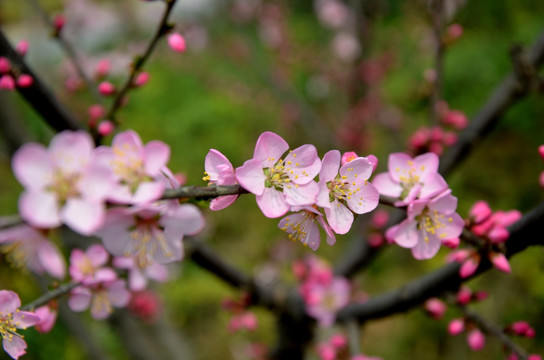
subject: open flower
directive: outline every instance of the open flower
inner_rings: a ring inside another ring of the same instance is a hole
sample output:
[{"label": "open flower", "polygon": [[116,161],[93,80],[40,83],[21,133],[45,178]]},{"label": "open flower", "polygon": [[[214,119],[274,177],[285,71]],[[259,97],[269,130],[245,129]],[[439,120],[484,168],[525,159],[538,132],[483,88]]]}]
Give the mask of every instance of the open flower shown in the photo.
[{"label": "open flower", "polygon": [[324,229],[327,235],[327,243],[332,246],[336,241],[334,234],[330,226],[325,221],[322,214],[314,207],[310,206],[303,206],[301,207],[292,207],[293,214],[291,214],[281,220],[278,225],[279,228],[289,234],[289,238],[295,241],[300,241],[305,245],[309,246],[314,252],[320,246],[321,238],[318,224]]},{"label": "open flower", "polygon": [[23,340],[23,336],[17,333],[17,329],[25,329],[28,327],[33,326],[40,321],[39,317],[33,313],[19,310],[21,305],[20,300],[17,294],[11,291],[5,290],[0,290],[0,334],[3,340],[3,348],[13,359],[17,359],[26,353],[27,343]]},{"label": "open flower", "polygon": [[256,195],[257,204],[265,216],[272,218],[280,217],[288,212],[290,206],[313,205],[318,192],[317,184],[313,180],[320,170],[321,162],[313,145],[304,145],[290,152],[282,160],[282,156],[289,148],[288,144],[277,134],[270,132],[264,132],[259,138],[256,145],[253,158],[245,162],[243,166],[236,169],[236,178],[242,187]]},{"label": "open flower", "polygon": [[438,172],[438,168],[439,160],[437,155],[433,153],[428,153],[418,156],[414,159],[403,153],[394,153],[389,156],[388,168],[389,172],[379,174],[374,178],[373,183],[382,195],[400,199],[395,204],[395,206],[404,206],[416,199],[428,199],[438,194],[448,188],[447,183]]},{"label": "open flower", "polygon": [[432,199],[418,200],[413,201],[408,207],[408,217],[399,224],[392,227],[386,232],[386,237],[393,240],[399,245],[406,248],[411,248],[413,256],[417,259],[428,259],[433,257],[438,251],[443,240],[458,237],[462,232],[464,225],[463,219],[455,212],[457,205],[457,198],[451,195],[451,190],[448,190]]},{"label": "open flower", "polygon": [[329,223],[334,232],[341,234],[347,233],[351,227],[354,217],[352,211],[358,214],[368,213],[377,207],[379,200],[379,194],[375,186],[369,183],[367,179],[371,176],[373,165],[365,158],[359,157],[348,162],[340,167],[341,156],[339,151],[335,150],[331,150],[325,154],[319,176],[319,193],[316,201],[317,205],[323,207]]},{"label": "open flower", "polygon": [[[234,168],[228,159],[220,152],[214,149],[210,149],[205,159],[205,171],[206,175],[203,179],[209,181],[209,184],[226,185],[232,185],[237,183],[234,172]],[[221,210],[231,205],[238,197],[238,195],[229,195],[225,196],[222,196],[212,200],[210,204],[210,209],[214,211]]]},{"label": "open flower", "polygon": [[130,293],[126,288],[124,280],[116,279],[96,283],[90,286],[79,286],[73,289],[70,293],[68,304],[71,310],[78,312],[85,311],[90,305],[91,311],[91,316],[95,319],[99,320],[107,318],[113,311],[113,307],[123,307],[129,304],[130,298]]},{"label": "open flower", "polygon": [[90,235],[100,227],[104,220],[105,211],[104,200],[113,185],[113,179],[109,168],[95,162],[93,153],[94,145],[90,135],[82,131],[65,131],[56,135],[52,140],[48,148],[36,143],[29,143],[20,148],[13,157],[12,167],[16,177],[26,189],[19,199],[19,208],[22,218],[33,226],[40,228],[49,228],[56,227],[64,223],[83,235]]},{"label": "open flower", "polygon": [[101,146],[97,150],[97,159],[100,163],[112,167],[117,184],[115,189],[109,193],[108,199],[120,203],[135,204],[157,200],[162,195],[165,185],[162,174],[170,156],[170,150],[169,146],[160,141],[151,141],[144,145],[136,132],[129,130],[118,134],[113,138],[112,147]]}]

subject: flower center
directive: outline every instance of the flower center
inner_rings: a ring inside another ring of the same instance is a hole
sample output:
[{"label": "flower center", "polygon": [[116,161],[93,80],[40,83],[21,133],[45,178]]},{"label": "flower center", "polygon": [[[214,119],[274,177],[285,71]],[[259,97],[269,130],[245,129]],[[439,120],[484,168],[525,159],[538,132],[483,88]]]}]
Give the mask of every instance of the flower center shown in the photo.
[{"label": "flower center", "polygon": [[296,217],[294,220],[288,217],[286,218],[286,222],[281,229],[282,230],[289,234],[288,238],[294,241],[301,241],[303,245],[307,246],[307,240],[309,231],[311,226],[315,220],[317,214],[306,210],[302,210]]},{"label": "flower center", "polygon": [[22,338],[22,335],[21,335],[16,332],[18,330],[13,322],[13,314],[11,313],[5,314],[2,312],[0,312],[0,335],[1,335],[3,339],[7,339],[8,341],[12,341],[13,336],[16,336]]},{"label": "flower center", "polygon": [[[415,217],[418,222],[417,226],[418,230],[423,230],[425,234],[424,238],[425,242],[429,242],[429,234],[433,235],[437,235],[439,231],[445,229],[444,218],[445,218],[444,214],[440,213],[436,210],[430,210],[429,208],[425,208],[423,212],[419,215]],[[447,237],[446,233],[442,232],[439,236],[441,240]],[[447,221],[452,221],[451,216]]]},{"label": "flower center", "polygon": [[134,257],[136,263],[139,268],[144,269],[152,263],[151,259],[158,250],[162,251],[162,252],[165,257],[170,257],[174,255],[163,233],[164,229],[158,222],[160,215],[156,216],[151,218],[143,218],[136,216],[135,219],[137,224],[130,234],[130,237],[133,239],[126,250],[125,256],[130,257]]},{"label": "flower center", "polygon": [[93,312],[97,313],[101,313],[104,312],[108,314],[112,314],[113,310],[111,303],[107,295],[107,291],[105,290],[97,290],[92,298],[92,302],[91,306],[93,310]]},{"label": "flower center", "polygon": [[124,143],[123,148],[116,146],[113,147],[114,159],[112,162],[112,168],[115,174],[121,178],[121,183],[128,186],[133,194],[142,182],[153,180],[144,172],[142,157],[139,156],[137,147],[134,147]]},{"label": "flower center", "polygon": [[290,167],[285,167],[283,164],[285,160],[281,159],[271,168],[263,168],[263,172],[267,178],[266,178],[265,182],[265,186],[268,188],[274,187],[277,191],[282,191],[284,185],[290,183],[291,181],[289,174],[289,172],[293,173]]},{"label": "flower center", "polygon": [[6,259],[9,264],[14,268],[18,269],[22,269],[26,267],[27,261],[31,255],[29,253],[21,243],[20,241],[16,241],[11,243],[0,246],[0,252],[6,254]]}]

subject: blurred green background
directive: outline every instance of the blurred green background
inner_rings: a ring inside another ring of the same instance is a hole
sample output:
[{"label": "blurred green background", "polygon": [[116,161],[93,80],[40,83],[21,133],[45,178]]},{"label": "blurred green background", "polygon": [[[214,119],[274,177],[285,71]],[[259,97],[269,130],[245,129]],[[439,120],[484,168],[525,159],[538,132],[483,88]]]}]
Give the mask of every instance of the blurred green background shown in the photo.
[{"label": "blurred green background", "polygon": [[[180,1],[172,18],[176,30],[187,36],[188,52],[181,54],[173,53],[162,40],[145,69],[152,75],[149,84],[131,92],[129,104],[118,113],[123,129],[135,129],[145,142],[158,139],[172,146],[170,169],[186,174],[188,185],[206,185],[202,180],[204,158],[211,147],[224,153],[236,168],[251,156],[258,134],[269,129],[284,137],[293,148],[306,143],[315,144],[321,156],[332,148],[357,151],[360,155],[375,154],[380,160],[378,171],[385,171],[389,152],[405,151],[409,136],[421,126],[429,126],[429,83],[423,77],[424,70],[434,67],[432,28],[427,1],[373,0],[345,2],[350,12],[363,5],[365,24],[362,31],[351,22],[332,27],[317,16],[318,1]],[[464,34],[445,49],[443,97],[451,107],[473,116],[512,67],[508,51],[513,43],[529,47],[544,28],[544,3],[539,0],[512,1],[500,0],[447,1],[450,13],[443,26],[459,23]],[[468,159],[447,179],[459,201],[459,213],[464,217],[475,200],[484,199],[494,209],[527,211],[544,199],[537,177],[544,168],[536,149],[544,140],[544,104],[541,94],[532,94],[511,108],[490,135],[483,140]],[[172,281],[152,287],[163,297],[169,320],[188,344],[195,359],[249,359],[243,349],[251,342],[273,343],[275,339],[274,318],[264,309],[255,309],[261,324],[255,333],[228,334],[229,314],[220,307],[223,300],[240,294],[188,260],[172,268]],[[39,2],[49,15],[65,12],[67,19],[66,35],[87,62],[90,75],[97,59],[109,59],[114,65],[108,79],[118,85],[123,83],[130,58],[143,48],[160,16],[163,3],[135,1],[43,0]],[[242,196],[234,205],[216,214],[202,207],[208,224],[201,237],[230,263],[266,282],[278,279],[294,284],[290,261],[311,252],[277,230],[277,221],[263,217],[251,196]],[[434,321],[417,309],[409,313],[371,322],[364,327],[361,336],[363,353],[390,359],[504,359],[501,343],[490,337],[484,350],[476,354],[468,350],[464,336],[447,336],[447,320]],[[505,275],[494,270],[468,283],[471,288],[490,292],[490,298],[474,307],[483,317],[501,326],[523,319],[530,321],[537,333],[535,340],[514,339],[531,353],[544,353],[544,292],[542,248],[532,248],[512,259],[513,274]],[[87,120],[87,107],[95,102],[85,89],[70,93],[63,87],[69,71],[61,51],[28,1],[0,0],[0,24],[14,44],[25,37],[30,43],[28,62],[49,84],[65,105],[83,122]],[[407,250],[392,246],[381,253],[368,269],[353,280],[357,287],[371,296],[394,288],[442,265],[447,249],[430,261],[415,261]],[[29,346],[25,359],[88,359],[61,319],[51,334],[40,335],[31,329],[24,333]],[[16,94],[1,92],[2,115],[13,117],[30,138],[47,144],[53,133]],[[0,216],[17,213],[17,197],[22,189],[11,173],[8,143],[2,140],[4,151],[0,155]],[[130,359],[115,330],[83,313],[82,318],[94,340],[115,359]],[[0,272],[0,288],[16,290],[25,304],[41,294],[32,276],[2,265]],[[350,241],[361,241],[356,225],[350,234],[338,237],[336,246],[322,245],[316,254],[332,263],[348,250]],[[344,32],[357,41],[358,48],[337,39]],[[459,317],[461,312],[451,307],[445,318]],[[8,357],[0,351],[0,360]]]}]

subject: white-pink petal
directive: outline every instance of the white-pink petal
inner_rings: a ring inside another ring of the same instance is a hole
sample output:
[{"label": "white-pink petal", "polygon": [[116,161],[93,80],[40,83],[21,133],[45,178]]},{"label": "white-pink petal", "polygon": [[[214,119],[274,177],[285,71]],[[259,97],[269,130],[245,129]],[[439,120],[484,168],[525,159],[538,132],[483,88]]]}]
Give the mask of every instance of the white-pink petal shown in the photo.
[{"label": "white-pink petal", "polygon": [[265,216],[271,218],[276,218],[284,215],[289,211],[289,206],[285,200],[284,194],[274,188],[265,188],[261,196],[256,195],[256,200],[259,207]]},{"label": "white-pink petal", "polygon": [[235,173],[236,179],[241,186],[245,189],[254,194],[258,196],[263,194],[265,189],[265,185],[266,177],[263,171],[263,168],[260,161],[256,159],[250,159],[245,162],[242,166],[237,168]]},{"label": "white-pink petal", "polygon": [[283,194],[284,192],[286,203],[292,206],[301,205],[311,205],[315,203],[317,195],[319,191],[318,185],[313,181],[307,184],[299,185],[284,185]]},{"label": "white-pink petal", "polygon": [[38,191],[27,191],[20,195],[18,204],[21,217],[32,226],[40,228],[53,228],[61,225],[61,220],[59,215],[58,202],[56,195],[50,192]]},{"label": "white-pink petal", "polygon": [[288,143],[282,138],[278,135],[272,132],[267,131],[261,134],[258,139],[255,147],[253,159],[257,160],[261,163],[262,167],[272,167],[276,162],[280,160],[281,156],[289,149]]},{"label": "white-pink petal", "polygon": [[170,147],[166,144],[161,141],[155,140],[147,143],[144,147],[144,151],[145,155],[144,160],[145,173],[153,177],[159,175],[162,168],[167,165],[170,157]]},{"label": "white-pink petal", "polygon": [[66,266],[64,258],[58,249],[52,243],[47,240],[39,242],[38,248],[37,255],[42,266],[44,270],[52,276],[58,279],[64,279],[66,272]]},{"label": "white-pink petal", "polygon": [[321,165],[321,169],[319,173],[319,178],[320,182],[326,182],[334,180],[334,179],[338,173],[340,165],[341,156],[339,150],[331,150],[325,154],[322,161]]},{"label": "white-pink petal", "polygon": [[60,216],[63,222],[78,233],[85,235],[91,235],[103,225],[105,217],[105,205],[101,202],[96,202],[88,201],[78,198],[69,198],[65,205],[61,210]]},{"label": "white-pink petal", "polygon": [[238,197],[238,195],[226,195],[228,196],[223,196],[213,199],[210,203],[210,210],[214,211],[218,211],[223,209],[231,205]]},{"label": "white-pink petal", "polygon": [[30,143],[21,147],[14,155],[12,161],[12,167],[14,174],[17,179],[25,188],[32,189],[42,189],[46,186],[51,183],[53,174],[53,166],[46,148],[43,145],[35,143]]},{"label": "white-pink petal", "polygon": [[325,208],[325,213],[329,224],[333,231],[338,234],[346,234],[350,229],[354,220],[354,216],[352,212],[344,205],[336,199],[330,204],[330,208]]},{"label": "white-pink petal", "polygon": [[402,193],[402,188],[399,183],[394,181],[391,176],[389,172],[384,172],[386,173],[381,173],[376,175],[373,180],[372,183],[378,190],[381,195],[388,196],[396,198],[400,197]]}]

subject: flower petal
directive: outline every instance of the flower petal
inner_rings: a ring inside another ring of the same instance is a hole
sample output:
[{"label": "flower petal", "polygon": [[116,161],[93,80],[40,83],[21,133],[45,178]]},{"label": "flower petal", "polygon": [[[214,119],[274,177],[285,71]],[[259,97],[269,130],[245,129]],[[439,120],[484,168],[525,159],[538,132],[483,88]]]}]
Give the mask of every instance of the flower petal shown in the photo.
[{"label": "flower petal", "polygon": [[334,179],[338,173],[340,165],[341,156],[339,150],[331,150],[324,155],[321,165],[321,169],[319,175],[320,182],[323,181],[325,182],[334,180]]},{"label": "flower petal", "polygon": [[242,166],[237,168],[235,173],[236,179],[241,186],[245,189],[254,194],[258,196],[262,195],[265,189],[265,183],[266,177],[263,171],[263,167],[260,161],[256,159],[250,159],[245,162]]},{"label": "flower petal", "polygon": [[272,167],[276,162],[280,160],[281,156],[289,149],[289,146],[285,140],[278,135],[272,132],[267,131],[261,134],[258,139],[255,147],[253,159],[258,160],[262,167]]},{"label": "flower petal", "polygon": [[228,196],[223,196],[213,199],[210,203],[210,210],[215,211],[221,210],[231,205],[238,197],[238,195],[226,195]]},{"label": "flower petal", "polygon": [[302,185],[298,185],[284,186],[283,193],[285,196],[285,200],[288,204],[292,206],[301,205],[311,205],[315,203],[317,195],[319,191],[318,185],[314,181]]},{"label": "flower petal", "polygon": [[265,216],[271,218],[276,218],[282,216],[288,212],[289,206],[286,201],[283,193],[273,188],[264,188],[262,195],[257,195],[256,200],[259,207]]},{"label": "flower petal", "polygon": [[53,170],[53,166],[46,148],[43,145],[35,143],[30,143],[21,147],[14,155],[12,161],[12,167],[14,174],[17,179],[25,188],[32,189],[39,189],[43,188],[52,181]]},{"label": "flower petal", "polygon": [[330,208],[325,208],[325,213],[329,224],[333,231],[338,234],[343,234],[347,233],[350,229],[352,225],[354,218],[353,213],[344,205],[336,199],[330,204]]},{"label": "flower petal", "polygon": [[72,198],[67,201],[65,206],[61,210],[60,216],[63,222],[78,233],[85,235],[91,235],[103,225],[105,217],[105,206],[100,202],[92,202],[77,198]]},{"label": "flower petal", "polygon": [[394,181],[390,173],[386,172],[382,173],[376,175],[373,180],[372,183],[378,190],[381,195],[388,196],[395,198],[399,198],[402,192],[402,188],[399,183]]},{"label": "flower petal", "polygon": [[170,147],[166,144],[161,141],[154,140],[147,143],[144,147],[144,166],[145,172],[149,175],[153,177],[159,175],[162,168],[167,165],[170,157]]},{"label": "flower petal", "polygon": [[380,194],[374,185],[370,183],[364,183],[359,187],[355,189],[351,188],[350,190],[355,192],[350,196],[346,200],[348,207],[354,212],[358,214],[362,214],[367,213],[375,209],[379,202],[379,198]]},{"label": "flower petal", "polygon": [[58,207],[57,198],[53,193],[40,191],[29,191],[22,193],[19,199],[19,210],[22,218],[31,225],[40,228],[53,228],[61,225]]},{"label": "flower petal", "polygon": [[25,349],[27,348],[27,345],[25,341],[21,338],[17,336],[12,337],[8,339],[9,338],[4,338],[3,341],[3,347],[6,352],[14,359],[18,359],[18,358],[26,353]]},{"label": "flower petal", "polygon": [[39,242],[37,254],[41,264],[45,270],[52,276],[58,279],[64,279],[66,271],[66,266],[64,258],[57,247],[47,240]]},{"label": "flower petal", "polygon": [[9,313],[15,313],[21,304],[19,297],[16,293],[8,290],[0,290],[0,313],[8,314]]}]

